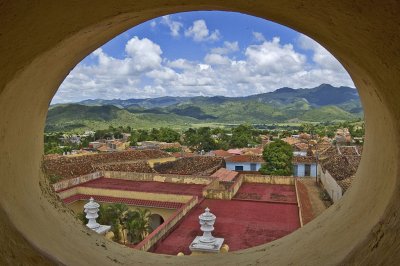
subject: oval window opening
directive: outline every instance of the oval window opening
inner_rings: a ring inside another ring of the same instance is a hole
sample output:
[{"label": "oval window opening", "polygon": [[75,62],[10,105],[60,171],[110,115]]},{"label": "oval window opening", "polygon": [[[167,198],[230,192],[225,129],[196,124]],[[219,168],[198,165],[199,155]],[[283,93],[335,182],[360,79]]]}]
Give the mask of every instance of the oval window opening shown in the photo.
[{"label": "oval window opening", "polygon": [[49,108],[44,135],[44,170],[58,196],[89,228],[118,243],[140,250],[162,254],[182,255],[235,251],[267,243],[287,235],[308,223],[341,198],[350,186],[361,158],[364,135],[363,109],[357,92],[349,75],[335,58],[315,41],[289,28],[258,18],[237,13],[208,11],[179,13],[150,20],[123,33],[96,50],[75,67],[61,85]]}]

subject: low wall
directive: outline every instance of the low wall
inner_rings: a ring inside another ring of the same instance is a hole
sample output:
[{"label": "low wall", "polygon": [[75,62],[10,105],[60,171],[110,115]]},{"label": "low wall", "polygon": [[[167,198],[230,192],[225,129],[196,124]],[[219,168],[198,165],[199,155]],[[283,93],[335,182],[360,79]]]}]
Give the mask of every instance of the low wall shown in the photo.
[{"label": "low wall", "polygon": [[129,180],[136,181],[151,181],[172,183],[189,184],[209,185],[215,178],[208,176],[179,175],[168,174],[148,173],[127,172],[113,171],[98,171],[96,172],[81,176],[61,181],[58,182],[52,185],[56,192],[70,188],[78,185],[101,177],[110,178]]},{"label": "low wall", "polygon": [[243,182],[243,176],[238,176],[234,182],[223,182],[226,183],[231,183],[229,187],[226,189],[220,189],[218,188],[223,186],[220,181],[216,180],[208,186],[203,190],[203,196],[209,199],[220,199],[229,200],[233,198],[239,189]]},{"label": "low wall", "polygon": [[188,195],[166,194],[146,192],[130,191],[107,189],[101,188],[81,187],[77,186],[70,189],[59,192],[58,194],[61,199],[66,199],[64,198],[70,197],[77,194],[89,195],[106,196],[133,199],[152,200],[156,201],[175,202],[186,203],[193,197]]},{"label": "low wall", "polygon": [[317,168],[321,169],[319,171],[319,177],[322,184],[325,190],[326,190],[333,202],[336,202],[340,200],[343,194],[343,190],[342,189],[337,182],[327,170],[323,171],[321,166]]},{"label": "low wall", "polygon": [[191,184],[208,185],[215,179],[208,176],[203,176],[181,175],[166,174],[150,173],[124,172],[114,171],[103,171],[104,177],[107,178],[112,178],[128,180],[137,181],[148,181],[165,182],[170,183]]},{"label": "low wall", "polygon": [[265,175],[245,174],[240,175],[244,177],[244,178],[243,182],[248,183],[262,183],[269,184],[288,185],[295,185],[295,178],[292,176],[273,176]]},{"label": "low wall", "polygon": [[299,195],[298,186],[297,187],[298,182],[299,181],[295,180],[295,187],[297,203],[299,216],[300,226],[302,227],[304,226],[303,221],[301,206]]},{"label": "low wall", "polygon": [[56,192],[61,190],[66,189],[71,187],[76,186],[82,183],[83,183],[99,178],[103,176],[103,172],[101,171],[97,171],[99,172],[96,172],[81,176],[65,180],[58,182],[52,185],[54,189]]},{"label": "low wall", "polygon": [[150,234],[141,242],[134,248],[143,251],[147,251],[151,249],[156,243],[168,235],[168,234],[177,224],[193,207],[197,205],[199,197],[195,196],[188,202],[183,206],[176,212],[166,221]]}]

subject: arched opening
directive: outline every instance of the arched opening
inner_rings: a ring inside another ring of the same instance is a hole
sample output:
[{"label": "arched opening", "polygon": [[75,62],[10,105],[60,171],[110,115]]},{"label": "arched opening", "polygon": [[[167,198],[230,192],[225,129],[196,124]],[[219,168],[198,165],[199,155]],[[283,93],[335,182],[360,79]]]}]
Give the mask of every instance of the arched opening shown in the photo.
[{"label": "arched opening", "polygon": [[162,224],[164,223],[164,219],[161,215],[157,214],[152,214],[150,217],[150,225],[152,229],[153,230],[154,230]]},{"label": "arched opening", "polygon": [[[68,264],[90,263],[121,262],[165,263],[164,257],[149,254],[129,253],[119,247],[107,243],[107,250],[95,243],[102,240],[96,237],[88,239],[85,234],[76,229],[76,222],[62,220],[67,216],[50,204],[44,186],[42,191],[38,181],[43,180],[39,170],[42,147],[42,135],[47,105],[59,84],[70,68],[96,47],[125,29],[152,17],[183,10],[210,9],[235,10],[271,19],[295,28],[319,41],[335,54],[348,70],[360,92],[366,115],[366,143],[356,183],[341,202],[301,230],[272,244],[258,247],[235,254],[215,257],[213,263],[222,264],[231,262],[240,263],[302,264],[377,263],[393,264],[399,261],[397,234],[399,230],[399,224],[396,214],[399,208],[398,180],[399,138],[397,133],[399,126],[397,102],[400,96],[396,87],[399,82],[398,75],[397,49],[399,40],[396,34],[398,19],[391,11],[398,9],[398,3],[355,5],[337,2],[320,6],[311,1],[298,3],[277,1],[257,4],[241,1],[233,3],[207,1],[200,5],[173,3],[169,6],[158,3],[105,3],[93,12],[92,7],[72,4],[53,6],[37,6],[29,10],[30,21],[22,19],[28,12],[27,7],[6,5],[1,17],[9,19],[4,26],[8,29],[1,37],[1,42],[21,49],[3,49],[2,58],[7,62],[6,71],[1,74],[1,90],[0,104],[3,117],[0,127],[2,156],[1,160],[2,178],[1,206],[3,211],[1,225],[10,235],[1,239],[27,239],[20,242],[5,242],[1,245],[6,257],[5,261],[37,262],[43,258],[37,252],[56,262]],[[189,262],[196,263],[206,263],[210,258],[192,257],[177,258],[171,257],[168,261],[172,264]],[[24,37],[19,35],[28,25],[36,41],[28,46],[22,45]],[[43,20],[55,22],[44,31],[42,24]],[[11,18],[15,15],[21,16],[18,24]],[[25,250],[13,259],[11,253]],[[58,241],[63,236],[67,236],[69,241]],[[286,256],[288,250],[293,250],[290,256]],[[87,17],[76,11],[86,12]],[[382,18],[388,23],[383,27]],[[16,105],[24,107],[16,110]]]},{"label": "arched opening", "polygon": [[[161,196],[153,198],[147,194],[135,195],[136,192],[164,194],[157,187],[161,184],[165,187],[183,180],[195,180],[198,175],[207,176],[215,182],[204,181],[195,192],[193,185],[181,185],[180,189],[169,188],[170,199],[178,207],[178,196],[174,196],[178,191],[193,196],[201,195],[206,198],[173,226],[150,238],[157,250],[148,246],[145,251],[174,255],[180,252],[190,254],[189,246],[199,222],[189,223],[197,215],[195,209],[208,207],[218,218],[215,234],[222,238],[231,252],[261,245],[287,235],[309,222],[345,193],[340,183],[323,170],[316,176],[317,163],[324,161],[324,165],[332,165],[328,173],[341,173],[350,165],[327,163],[325,159],[341,152],[342,147],[335,147],[350,142],[343,134],[335,136],[336,130],[351,119],[361,120],[362,116],[348,111],[362,107],[351,79],[337,60],[315,41],[293,30],[260,18],[233,12],[200,11],[173,14],[149,20],[119,35],[94,51],[76,66],[65,79],[53,99],[46,119],[44,170],[51,180],[59,180],[51,186],[63,188],[55,190],[60,199],[76,212],[78,202],[70,203],[78,197],[89,197],[121,195],[121,190],[128,191],[120,201],[129,202],[131,197],[150,208]],[[286,167],[285,173],[263,168],[263,147],[280,139],[292,150],[293,158],[288,160],[296,168]],[[357,164],[342,178],[350,182],[357,168]],[[345,148],[360,157],[355,146]],[[69,188],[61,184],[71,178]],[[237,216],[241,216],[241,221],[233,222]],[[232,174],[225,180],[226,173]],[[175,220],[166,223],[173,225]],[[146,190],[140,188],[149,185]]]}]

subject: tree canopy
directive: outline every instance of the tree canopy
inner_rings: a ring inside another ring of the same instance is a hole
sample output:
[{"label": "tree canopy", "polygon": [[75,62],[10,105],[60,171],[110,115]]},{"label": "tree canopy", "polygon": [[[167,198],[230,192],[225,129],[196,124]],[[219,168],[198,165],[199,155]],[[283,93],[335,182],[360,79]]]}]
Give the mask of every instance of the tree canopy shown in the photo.
[{"label": "tree canopy", "polygon": [[266,164],[261,167],[259,171],[263,174],[287,176],[292,175],[292,165],[293,151],[291,146],[287,143],[278,139],[273,142],[265,146],[263,152],[263,159],[265,160]]}]

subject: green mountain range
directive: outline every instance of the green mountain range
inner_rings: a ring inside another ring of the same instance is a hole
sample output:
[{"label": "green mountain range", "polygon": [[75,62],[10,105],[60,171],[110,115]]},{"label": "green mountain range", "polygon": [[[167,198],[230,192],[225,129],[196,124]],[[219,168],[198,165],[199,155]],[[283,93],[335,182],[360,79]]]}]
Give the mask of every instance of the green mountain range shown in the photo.
[{"label": "green mountain range", "polygon": [[134,128],[148,128],[166,126],[171,126],[177,128],[187,127],[195,125],[212,123],[219,124],[234,124],[247,123],[260,124],[294,122],[318,122],[348,120],[359,118],[363,116],[362,106],[356,89],[348,87],[334,87],[328,84],[323,84],[317,87],[308,89],[281,88],[272,92],[242,97],[227,97],[223,96],[205,97],[201,96],[195,97],[165,97],[142,99],[87,100],[76,103],[51,105],[49,109],[47,118],[45,131],[65,131],[108,128],[110,126],[130,126]]}]

